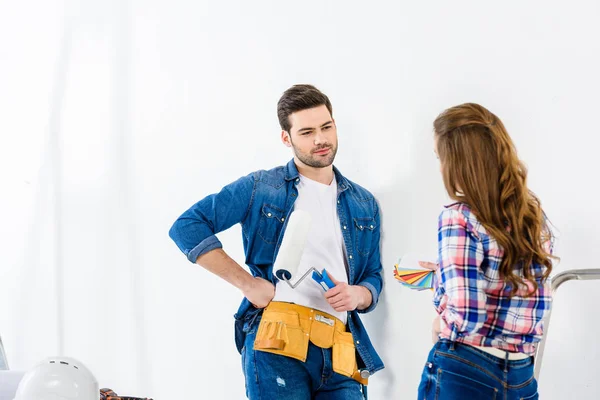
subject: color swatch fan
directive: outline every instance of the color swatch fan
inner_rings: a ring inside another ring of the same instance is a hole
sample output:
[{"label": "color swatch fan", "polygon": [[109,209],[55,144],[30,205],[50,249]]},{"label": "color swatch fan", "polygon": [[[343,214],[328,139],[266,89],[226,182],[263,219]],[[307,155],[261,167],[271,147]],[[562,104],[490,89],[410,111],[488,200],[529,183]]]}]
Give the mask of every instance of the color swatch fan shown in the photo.
[{"label": "color swatch fan", "polygon": [[412,289],[417,290],[433,289],[434,275],[434,271],[426,269],[411,269],[403,268],[399,266],[400,262],[395,265],[394,277],[404,285]]}]

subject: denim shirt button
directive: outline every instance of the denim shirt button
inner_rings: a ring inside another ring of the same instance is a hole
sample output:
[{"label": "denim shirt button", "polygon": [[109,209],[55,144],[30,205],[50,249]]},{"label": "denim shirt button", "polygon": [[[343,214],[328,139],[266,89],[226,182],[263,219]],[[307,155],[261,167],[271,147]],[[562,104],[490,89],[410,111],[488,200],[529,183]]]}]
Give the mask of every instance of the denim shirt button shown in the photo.
[{"label": "denim shirt button", "polygon": [[353,258],[352,255],[349,255],[349,259],[352,259]]}]

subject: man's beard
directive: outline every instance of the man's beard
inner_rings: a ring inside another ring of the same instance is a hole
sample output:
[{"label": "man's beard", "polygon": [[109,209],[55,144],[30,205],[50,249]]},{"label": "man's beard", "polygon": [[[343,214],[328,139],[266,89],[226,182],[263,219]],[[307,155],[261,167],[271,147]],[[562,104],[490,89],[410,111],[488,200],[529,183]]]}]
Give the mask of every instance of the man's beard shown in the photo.
[{"label": "man's beard", "polygon": [[[324,168],[329,166],[333,163],[335,156],[337,152],[337,145],[328,144],[320,146],[314,150],[310,153],[303,153],[298,150],[292,143],[292,147],[297,158],[303,163],[308,166],[315,168]],[[314,154],[314,152],[330,148],[330,152],[325,156],[321,156],[317,154]]]}]

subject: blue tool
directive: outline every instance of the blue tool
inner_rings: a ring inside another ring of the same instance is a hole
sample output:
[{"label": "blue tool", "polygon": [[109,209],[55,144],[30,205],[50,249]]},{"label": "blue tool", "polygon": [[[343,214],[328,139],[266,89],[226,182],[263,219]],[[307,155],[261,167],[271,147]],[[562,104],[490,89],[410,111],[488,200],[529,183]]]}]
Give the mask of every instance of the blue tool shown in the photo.
[{"label": "blue tool", "polygon": [[332,281],[328,275],[326,270],[324,268],[321,272],[313,267],[312,267],[298,279],[293,284],[290,279],[291,275],[288,271],[281,270],[277,271],[276,276],[280,279],[286,282],[290,287],[294,289],[312,272],[312,279],[320,286],[326,291],[336,286]]},{"label": "blue tool", "polygon": [[318,270],[313,270],[312,278],[315,281],[326,291],[335,287],[335,285],[331,280],[328,275],[326,270],[324,269],[323,268],[322,272],[316,271]]}]

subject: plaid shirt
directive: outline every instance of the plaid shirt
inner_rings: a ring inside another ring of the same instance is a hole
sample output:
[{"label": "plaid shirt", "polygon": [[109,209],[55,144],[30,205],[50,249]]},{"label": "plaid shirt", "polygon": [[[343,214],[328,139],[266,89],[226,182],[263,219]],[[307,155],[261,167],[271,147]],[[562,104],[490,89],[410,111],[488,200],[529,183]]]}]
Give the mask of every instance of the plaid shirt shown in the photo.
[{"label": "plaid shirt", "polygon": [[[551,307],[551,289],[548,281],[537,280],[539,288],[531,297],[523,297],[531,287],[519,289],[514,297],[510,297],[510,287],[500,276],[499,271],[503,250],[478,221],[467,205],[459,202],[446,207],[439,217],[438,244],[439,252],[439,267],[436,272],[436,282],[433,302],[441,318],[441,330],[440,337],[474,346],[492,347],[511,352],[535,353],[535,344],[540,341],[543,333],[543,319]],[[536,276],[541,276],[545,271],[545,265],[532,264],[531,268]],[[545,244],[548,252],[552,252],[552,241]]]}]

